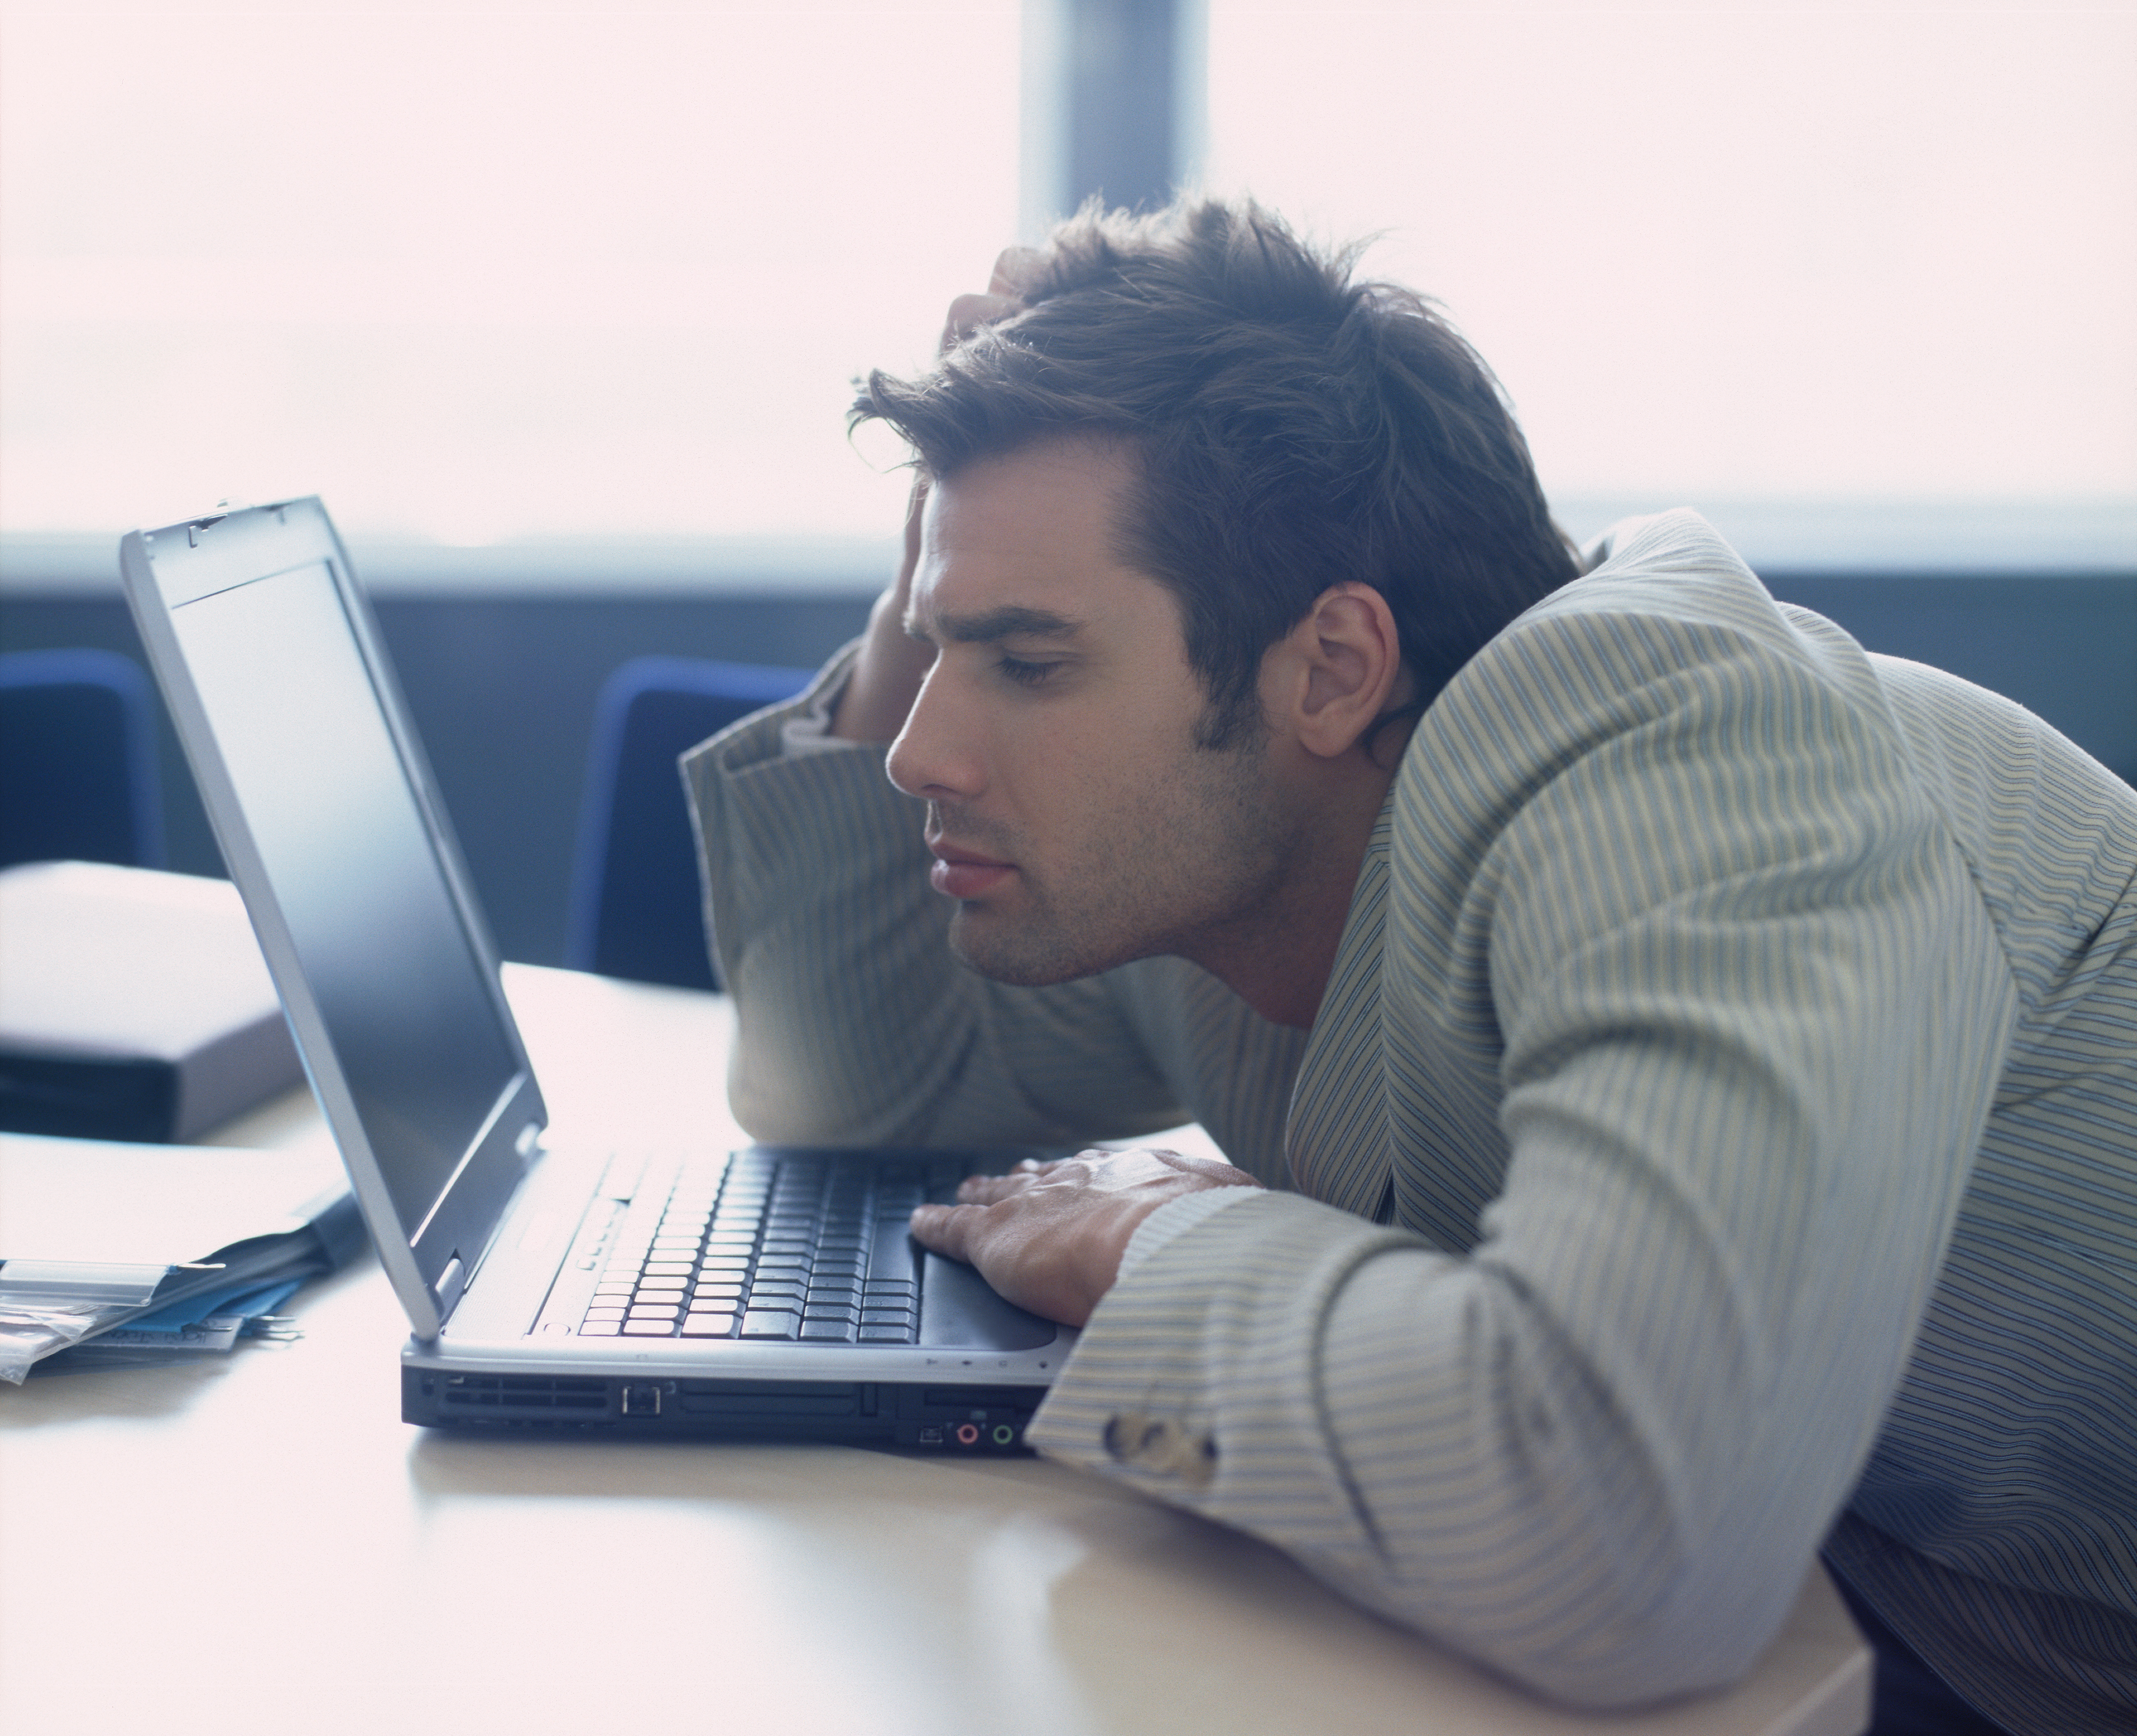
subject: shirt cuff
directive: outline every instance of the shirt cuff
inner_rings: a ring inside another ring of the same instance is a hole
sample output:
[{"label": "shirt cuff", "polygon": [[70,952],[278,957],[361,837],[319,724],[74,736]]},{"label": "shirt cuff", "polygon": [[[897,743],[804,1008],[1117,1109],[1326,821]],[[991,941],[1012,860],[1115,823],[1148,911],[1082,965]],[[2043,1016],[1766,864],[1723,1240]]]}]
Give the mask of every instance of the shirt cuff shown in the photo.
[{"label": "shirt cuff", "polygon": [[1235,1184],[1204,1189],[1176,1199],[1150,1214],[1135,1232],[1122,1254],[1115,1282],[1124,1281],[1137,1267],[1190,1229],[1245,1199],[1266,1195],[1266,1189]]}]

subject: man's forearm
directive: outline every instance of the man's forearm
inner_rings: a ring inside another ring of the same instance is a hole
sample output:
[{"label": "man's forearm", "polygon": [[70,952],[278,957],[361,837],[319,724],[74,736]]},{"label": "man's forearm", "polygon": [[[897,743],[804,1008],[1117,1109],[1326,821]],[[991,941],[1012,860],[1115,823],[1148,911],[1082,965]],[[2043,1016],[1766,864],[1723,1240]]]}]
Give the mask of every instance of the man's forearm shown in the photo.
[{"label": "man's forearm", "polygon": [[931,648],[905,634],[902,620],[904,592],[902,586],[884,592],[876,601],[851,672],[831,714],[830,734],[840,739],[862,742],[888,742],[901,731],[932,657]]}]

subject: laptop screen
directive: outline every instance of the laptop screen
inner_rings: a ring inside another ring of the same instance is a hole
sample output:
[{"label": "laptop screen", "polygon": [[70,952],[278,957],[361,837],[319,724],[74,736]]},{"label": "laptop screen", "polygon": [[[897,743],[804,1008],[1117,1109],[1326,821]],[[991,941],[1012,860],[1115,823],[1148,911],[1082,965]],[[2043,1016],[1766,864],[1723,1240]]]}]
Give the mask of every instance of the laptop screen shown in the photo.
[{"label": "laptop screen", "polygon": [[202,704],[403,1229],[415,1241],[472,1145],[521,1078],[516,1058],[435,853],[426,827],[329,567],[314,562],[181,603],[171,615]]}]

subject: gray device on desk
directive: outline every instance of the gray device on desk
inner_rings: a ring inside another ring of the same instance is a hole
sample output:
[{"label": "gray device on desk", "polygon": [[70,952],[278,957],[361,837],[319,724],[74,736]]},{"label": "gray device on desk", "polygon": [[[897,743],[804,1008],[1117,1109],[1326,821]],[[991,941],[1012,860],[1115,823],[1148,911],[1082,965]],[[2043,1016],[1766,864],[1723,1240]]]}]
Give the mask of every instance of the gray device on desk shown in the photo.
[{"label": "gray device on desk", "polygon": [[235,883],[243,895],[312,1083],[413,1335],[402,1353],[402,1416],[414,1423],[871,1441],[968,1450],[1013,1448],[1076,1335],[1011,1306],[966,1267],[919,1251],[904,1233],[909,1208],[976,1168],[1005,1169],[1020,1152],[749,1150],[662,1155],[548,1147],[541,1092],[502,990],[494,947],[368,604],[324,507],[310,498],[230,512],[125,537],[120,562],[129,600]]}]

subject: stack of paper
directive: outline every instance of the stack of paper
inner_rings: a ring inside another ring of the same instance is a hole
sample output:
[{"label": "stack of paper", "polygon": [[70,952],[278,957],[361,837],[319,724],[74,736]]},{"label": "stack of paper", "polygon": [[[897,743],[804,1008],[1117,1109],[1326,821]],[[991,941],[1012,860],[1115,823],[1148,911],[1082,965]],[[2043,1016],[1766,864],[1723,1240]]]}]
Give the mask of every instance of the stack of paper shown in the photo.
[{"label": "stack of paper", "polygon": [[170,1348],[179,1348],[187,1330],[236,1318],[225,1349],[246,1321],[270,1313],[303,1277],[335,1267],[363,1244],[363,1230],[338,1159],[324,1146],[280,1151],[167,1146],[0,1135],[0,1380],[19,1382],[35,1361],[112,1330],[175,1332]]},{"label": "stack of paper", "polygon": [[0,1127],[26,1132],[148,1140],[185,1140],[299,1083],[301,1067],[238,892],[227,882],[97,863],[27,863],[0,872]]}]

